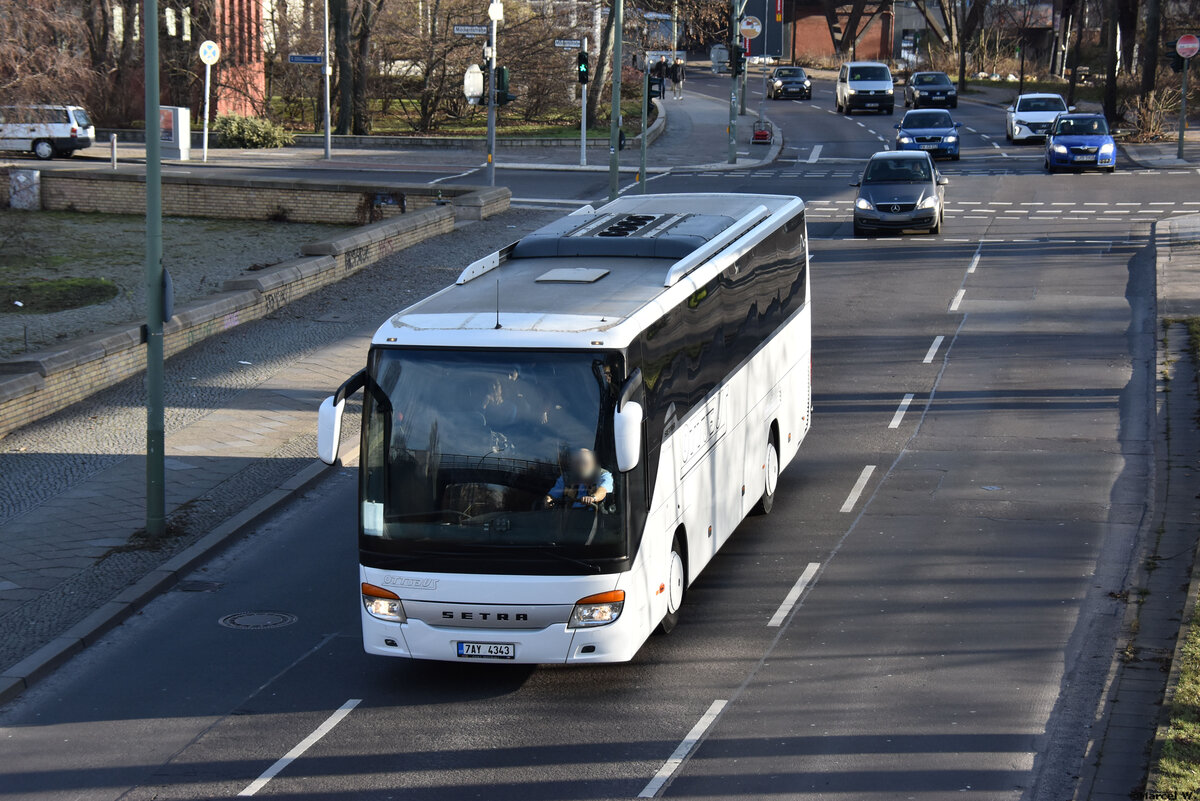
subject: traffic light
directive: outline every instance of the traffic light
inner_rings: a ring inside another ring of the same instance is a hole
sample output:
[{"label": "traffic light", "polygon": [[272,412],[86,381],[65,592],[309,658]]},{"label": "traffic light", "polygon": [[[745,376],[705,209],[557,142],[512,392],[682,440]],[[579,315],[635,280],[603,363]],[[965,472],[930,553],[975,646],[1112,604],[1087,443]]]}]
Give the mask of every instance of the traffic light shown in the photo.
[{"label": "traffic light", "polygon": [[589,82],[589,55],[585,52],[580,52],[577,57],[577,70],[579,83],[586,84]]},{"label": "traffic light", "polygon": [[738,44],[733,44],[729,51],[729,62],[732,76],[737,76],[741,75],[744,69],[744,52],[742,47]]},{"label": "traffic light", "polygon": [[510,76],[509,69],[504,66],[497,66],[495,69],[496,81],[496,105],[504,105],[516,99],[516,96],[509,94]]}]

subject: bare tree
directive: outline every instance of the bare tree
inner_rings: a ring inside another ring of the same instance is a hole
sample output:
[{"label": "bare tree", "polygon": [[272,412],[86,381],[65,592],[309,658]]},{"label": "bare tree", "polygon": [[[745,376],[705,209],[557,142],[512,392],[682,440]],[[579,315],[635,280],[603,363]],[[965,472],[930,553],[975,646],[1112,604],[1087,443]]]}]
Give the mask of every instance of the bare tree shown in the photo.
[{"label": "bare tree", "polygon": [[0,96],[8,102],[37,102],[60,101],[66,97],[87,97],[96,84],[87,26],[78,5],[70,0],[0,0]]}]

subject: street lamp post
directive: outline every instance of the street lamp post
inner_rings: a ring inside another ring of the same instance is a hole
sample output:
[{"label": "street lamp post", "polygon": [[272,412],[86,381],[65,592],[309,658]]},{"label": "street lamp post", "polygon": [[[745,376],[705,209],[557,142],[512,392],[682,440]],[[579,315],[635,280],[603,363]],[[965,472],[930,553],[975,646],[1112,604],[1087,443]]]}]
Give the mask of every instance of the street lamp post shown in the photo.
[{"label": "street lamp post", "polygon": [[617,198],[619,190],[619,145],[621,114],[621,80],[623,65],[622,47],[623,39],[623,0],[613,0],[614,28],[612,52],[612,105],[610,125],[610,136],[609,195],[610,201]]},{"label": "street lamp post", "polygon": [[498,23],[503,20],[503,6],[500,0],[492,0],[488,8],[488,12],[490,23],[490,39],[488,61],[489,84],[488,89],[488,116],[486,173],[489,186],[495,186],[495,166],[494,159],[496,144],[496,78],[497,56],[497,31]]},{"label": "street lamp post", "polygon": [[329,0],[324,1],[324,23],[323,30],[324,36],[322,68],[323,72],[323,96],[324,150],[324,159],[331,160],[331,116],[330,107],[331,103],[330,80],[332,69],[330,60],[329,25]]},{"label": "street lamp post", "polygon": [[161,161],[161,135],[157,0],[144,0],[144,65],[146,149],[146,229],[144,275],[144,286],[146,298],[146,537],[154,541],[165,534],[165,469],[163,297]]}]

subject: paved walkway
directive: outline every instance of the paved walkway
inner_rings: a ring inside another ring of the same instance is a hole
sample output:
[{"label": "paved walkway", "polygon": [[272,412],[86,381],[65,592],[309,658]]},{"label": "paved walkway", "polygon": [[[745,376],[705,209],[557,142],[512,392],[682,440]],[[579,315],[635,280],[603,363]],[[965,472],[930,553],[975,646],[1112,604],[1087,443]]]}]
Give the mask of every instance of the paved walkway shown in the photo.
[{"label": "paved walkway", "polygon": [[[322,148],[290,147],[267,150],[229,150],[210,147],[208,164],[216,167],[314,169],[404,169],[425,170],[455,167],[467,170],[485,165],[485,152],[480,141],[476,147],[410,147],[342,148],[334,145],[331,160],[324,160]],[[684,100],[663,99],[666,122],[663,134],[648,146],[648,168],[653,170],[684,166],[726,165],[729,153],[727,132],[729,104],[686,90]],[[514,146],[499,138],[495,160],[499,169],[526,167],[580,168],[578,138],[560,146]],[[774,159],[778,148],[749,145],[750,129],[758,115],[752,109],[748,115],[739,118],[738,139],[739,167],[753,166]],[[598,171],[609,169],[608,143],[587,148],[587,168]],[[144,144],[118,142],[118,161],[125,163],[144,161]],[[622,169],[637,170],[640,158],[638,142],[631,138],[619,156]],[[80,152],[95,158],[108,158],[110,151],[107,141]],[[202,167],[201,150],[193,148],[189,166]]]}]

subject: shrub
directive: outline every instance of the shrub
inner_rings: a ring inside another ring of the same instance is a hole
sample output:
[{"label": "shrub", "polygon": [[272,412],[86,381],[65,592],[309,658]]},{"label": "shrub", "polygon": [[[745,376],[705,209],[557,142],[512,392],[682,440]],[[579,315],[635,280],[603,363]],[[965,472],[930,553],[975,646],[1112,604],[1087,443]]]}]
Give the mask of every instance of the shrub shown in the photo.
[{"label": "shrub", "polygon": [[247,149],[276,148],[291,144],[294,140],[294,136],[279,125],[269,120],[232,114],[218,116],[213,125],[219,147]]}]

